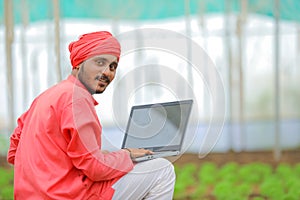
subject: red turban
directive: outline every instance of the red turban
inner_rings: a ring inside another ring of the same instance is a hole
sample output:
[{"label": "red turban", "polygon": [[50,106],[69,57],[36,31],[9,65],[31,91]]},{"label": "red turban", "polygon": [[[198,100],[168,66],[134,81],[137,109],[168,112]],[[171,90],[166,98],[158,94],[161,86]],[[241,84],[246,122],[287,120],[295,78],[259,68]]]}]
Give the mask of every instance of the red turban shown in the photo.
[{"label": "red turban", "polygon": [[118,60],[119,60],[121,49],[120,45],[116,38],[112,36],[112,34],[106,31],[102,31],[98,32],[94,32],[81,35],[78,40],[70,43],[69,45],[70,57],[71,63],[73,67],[74,68],[84,61],[85,60],[94,56],[104,54],[108,54],[116,56]]}]

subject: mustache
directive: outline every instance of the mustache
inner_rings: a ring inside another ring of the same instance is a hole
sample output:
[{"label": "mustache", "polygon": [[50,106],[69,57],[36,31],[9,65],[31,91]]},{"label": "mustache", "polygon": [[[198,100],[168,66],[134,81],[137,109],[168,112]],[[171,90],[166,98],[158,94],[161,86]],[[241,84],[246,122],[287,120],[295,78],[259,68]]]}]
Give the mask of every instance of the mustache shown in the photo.
[{"label": "mustache", "polygon": [[99,75],[95,77],[95,80],[102,81],[107,82],[105,83],[110,83],[111,82],[109,78],[105,75]]}]

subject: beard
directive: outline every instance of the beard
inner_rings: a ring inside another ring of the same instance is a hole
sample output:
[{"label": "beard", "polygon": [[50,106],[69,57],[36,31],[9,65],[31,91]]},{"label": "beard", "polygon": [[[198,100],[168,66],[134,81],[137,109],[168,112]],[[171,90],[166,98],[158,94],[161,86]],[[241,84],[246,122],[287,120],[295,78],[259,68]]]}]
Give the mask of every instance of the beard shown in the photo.
[{"label": "beard", "polygon": [[[107,76],[103,74],[99,75],[99,74],[95,76],[95,77],[91,79],[86,72],[84,62],[79,70],[78,75],[79,82],[80,81],[92,95],[95,94],[99,94],[103,93],[108,85],[110,84],[111,80]],[[96,85],[95,86],[95,87],[92,86]]]},{"label": "beard", "polygon": [[[96,87],[95,94],[99,94],[104,92],[106,88],[110,83],[111,82],[109,78],[106,76],[102,74],[103,75],[97,75],[95,78],[95,80],[100,82],[102,82],[98,84],[98,87]],[[96,89],[99,87],[103,89],[101,90],[102,89],[98,90]]]}]

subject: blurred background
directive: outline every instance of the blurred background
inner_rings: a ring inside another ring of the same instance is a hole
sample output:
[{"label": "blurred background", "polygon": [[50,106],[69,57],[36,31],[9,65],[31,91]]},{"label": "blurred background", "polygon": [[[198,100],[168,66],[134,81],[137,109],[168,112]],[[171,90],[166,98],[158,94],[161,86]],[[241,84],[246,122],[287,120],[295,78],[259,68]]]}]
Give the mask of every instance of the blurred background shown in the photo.
[{"label": "blurred background", "polygon": [[[130,0],[126,1],[116,0],[41,0],[0,0],[0,67],[0,83],[2,93],[0,97],[0,149],[2,155],[6,155],[10,135],[16,124],[17,117],[25,111],[36,96],[49,87],[64,79],[70,74],[71,68],[69,60],[68,44],[82,34],[91,31],[107,30],[118,36],[136,29],[154,28],[171,31],[184,35],[187,39],[200,46],[213,62],[223,83],[225,96],[224,101],[217,103],[225,106],[224,125],[211,148],[212,152],[272,151],[275,160],[279,160],[283,150],[298,150],[300,146],[300,18],[300,2],[296,0],[170,0]],[[212,113],[210,93],[205,84],[205,80],[214,82],[214,77],[204,77],[192,75],[193,71],[191,64],[181,59],[175,60],[165,53],[146,51],[132,58],[128,57],[121,62],[116,80],[121,79],[123,74],[142,64],[167,65],[181,73],[180,66],[185,65],[184,78],[190,80],[196,96],[198,105],[198,127],[195,136],[187,147],[188,153],[199,153],[199,146],[212,126],[210,122]],[[118,148],[122,139],[114,121],[112,100],[114,86],[110,86],[105,93],[96,97],[101,104],[96,108],[103,126],[106,139],[109,143],[106,148]],[[173,100],[182,91],[178,81],[178,91],[169,91],[155,85],[136,91],[134,99],[122,99],[118,102],[129,108],[134,104],[158,102]],[[138,84],[138,77],[155,76],[157,82],[164,79],[166,75],[163,71],[150,75],[141,71],[127,81],[131,84]],[[149,38],[138,35],[133,39],[138,43],[144,43]],[[176,38],[170,38],[167,31],[165,37],[176,42]],[[125,86],[121,89],[124,92],[128,91]],[[186,51],[192,51],[187,46]]]}]

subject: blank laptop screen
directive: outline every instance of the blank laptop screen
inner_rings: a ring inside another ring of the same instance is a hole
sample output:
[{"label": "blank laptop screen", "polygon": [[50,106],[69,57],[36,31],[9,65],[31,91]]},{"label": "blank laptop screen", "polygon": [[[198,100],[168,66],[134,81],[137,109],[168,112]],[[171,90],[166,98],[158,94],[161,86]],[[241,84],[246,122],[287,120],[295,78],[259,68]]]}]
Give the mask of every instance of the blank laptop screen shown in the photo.
[{"label": "blank laptop screen", "polygon": [[179,148],[183,138],[183,135],[185,131],[189,116],[191,107],[191,103],[189,102],[182,103],[176,102],[169,103],[161,104],[156,104],[140,106],[134,106],[131,111],[130,118],[127,126],[126,137],[123,144],[123,148],[127,147],[132,148],[146,148],[154,150],[180,150]]}]

